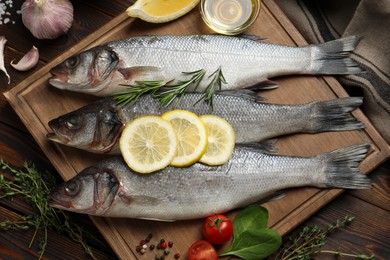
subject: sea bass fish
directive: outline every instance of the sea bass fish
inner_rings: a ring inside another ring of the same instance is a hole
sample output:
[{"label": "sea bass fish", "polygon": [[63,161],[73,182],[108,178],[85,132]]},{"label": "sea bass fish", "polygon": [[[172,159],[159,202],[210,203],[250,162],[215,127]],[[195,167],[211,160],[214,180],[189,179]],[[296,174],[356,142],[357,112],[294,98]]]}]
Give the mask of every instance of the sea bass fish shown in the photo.
[{"label": "sea bass fish", "polygon": [[52,199],[51,206],[75,212],[108,217],[122,217],[169,221],[202,218],[217,213],[222,213],[257,202],[262,198],[282,189],[294,187],[311,186],[326,188],[334,187],[352,189],[365,189],[370,187],[370,180],[358,170],[358,166],[360,162],[366,155],[369,145],[365,144],[359,144],[311,157],[292,157],[263,153],[254,148],[236,147],[231,160],[222,166],[212,167],[197,163],[189,167],[183,168],[168,167],[156,173],[145,175],[132,172],[120,157],[107,159],[82,171],[72,179],[58,186],[50,195]]},{"label": "sea bass fish", "polygon": [[198,91],[203,92],[213,79],[212,75],[220,69],[226,81],[221,89],[249,88],[247,87],[260,88],[276,85],[268,79],[276,76],[294,74],[354,74],[363,71],[349,56],[359,42],[359,38],[353,36],[317,45],[312,45],[301,47],[292,47],[263,43],[249,37],[238,37],[218,35],[190,35],[186,36],[161,35],[157,36],[142,36],[111,42],[74,55],[50,70],[52,77],[49,82],[52,86],[62,89],[91,94],[98,96],[106,96],[127,90],[123,84],[132,85],[139,81],[162,81],[170,84],[188,80],[188,74],[182,73],[205,70],[206,75],[196,88],[192,86],[187,91]]},{"label": "sea bass fish", "polygon": [[232,126],[235,132],[237,143],[243,143],[258,142],[278,136],[295,133],[317,133],[327,131],[337,131],[354,130],[363,128],[363,124],[355,119],[350,112],[362,104],[362,99],[358,97],[351,97],[325,101],[317,101],[306,104],[294,105],[269,104],[256,102],[258,96],[247,94],[251,91],[225,91],[214,95],[214,104],[213,108],[205,102],[197,102],[204,95],[200,93],[187,93],[173,103],[166,107],[161,107],[158,101],[148,95],[141,96],[135,103],[131,103],[123,107],[117,106],[114,98],[108,97],[89,104],[81,108],[52,120],[48,123],[53,132],[46,135],[52,141],[97,153],[119,153],[118,140],[125,125],[138,117],[148,115],[160,115],[165,112],[175,109],[189,110],[198,115],[213,114],[226,119]]}]

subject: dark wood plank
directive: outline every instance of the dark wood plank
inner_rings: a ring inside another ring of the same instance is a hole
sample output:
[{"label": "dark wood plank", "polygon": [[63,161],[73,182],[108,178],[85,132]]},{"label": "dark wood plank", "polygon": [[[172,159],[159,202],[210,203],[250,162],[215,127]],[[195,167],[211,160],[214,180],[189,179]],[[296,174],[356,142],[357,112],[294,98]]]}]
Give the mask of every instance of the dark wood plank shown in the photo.
[{"label": "dark wood plank", "polygon": [[[61,53],[66,50],[92,32],[99,28],[113,17],[98,11],[92,6],[83,4],[81,2],[74,5],[74,20],[72,26],[67,34],[56,39],[52,40],[40,40],[33,37],[32,35],[24,26],[21,19],[21,15],[15,13],[14,16],[15,24],[7,24],[0,27],[0,35],[4,35],[8,40],[9,46],[22,52],[25,52],[30,49],[33,44],[35,46],[40,50],[41,54],[40,56],[41,60],[47,62],[51,60]],[[23,2],[22,0],[15,0],[14,7],[15,5],[19,9]]]},{"label": "dark wood plank", "polygon": [[390,212],[390,160],[388,160],[377,168],[370,174],[370,178],[372,179],[373,185],[370,190],[365,191],[359,190],[351,191],[350,194],[370,204],[376,205],[376,206],[381,208],[389,212]]},{"label": "dark wood plank", "polygon": [[[390,215],[388,211],[354,197],[347,192],[336,199],[323,209],[316,214],[301,226],[307,225],[312,226],[318,225],[323,227],[335,222],[338,219],[342,219],[347,215],[356,217],[355,221],[348,228],[337,231],[329,235],[326,245],[323,249],[337,251],[339,248],[341,252],[370,255],[375,254],[377,259],[387,259],[390,254],[390,247],[387,245],[390,240]],[[334,256],[321,254],[315,259],[335,259]]]},{"label": "dark wood plank", "polygon": [[125,1],[121,0],[105,1],[85,0],[82,0],[78,2],[82,2],[87,5],[91,6],[96,10],[100,12],[105,13],[110,16],[115,16],[120,13],[123,12],[137,0],[131,0]]},{"label": "dark wood plank", "polygon": [[[37,233],[35,241],[31,244],[36,229],[32,228],[27,230],[18,230],[0,231],[0,259],[37,259],[39,255],[39,244],[44,235],[42,230]],[[91,257],[85,253],[84,248],[78,243],[71,240],[63,235],[61,235],[49,230],[47,235],[48,237],[48,241],[44,256],[46,259],[91,259]],[[98,240],[103,241],[102,243],[98,243],[91,241],[90,245],[94,255],[97,259],[115,259],[116,257],[109,247],[104,246],[104,241],[98,232],[94,234]],[[0,221],[7,219],[14,220],[20,216],[13,212],[0,207],[1,213]]]}]

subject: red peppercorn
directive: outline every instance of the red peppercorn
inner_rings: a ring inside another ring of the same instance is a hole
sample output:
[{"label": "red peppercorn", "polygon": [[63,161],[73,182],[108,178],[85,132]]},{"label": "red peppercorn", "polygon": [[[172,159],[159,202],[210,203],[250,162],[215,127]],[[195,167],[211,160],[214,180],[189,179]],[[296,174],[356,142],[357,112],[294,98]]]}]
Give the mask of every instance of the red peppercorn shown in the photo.
[{"label": "red peppercorn", "polygon": [[146,240],[141,240],[139,244],[141,246],[142,246],[147,243]]},{"label": "red peppercorn", "polygon": [[180,259],[180,255],[181,254],[177,253],[175,254],[174,255],[175,260],[176,259]]},{"label": "red peppercorn", "polygon": [[161,242],[161,248],[163,249],[167,248],[167,244],[164,240],[164,242]]},{"label": "red peppercorn", "polygon": [[142,246],[138,245],[136,247],[136,252],[140,252],[142,248]]},{"label": "red peppercorn", "polygon": [[173,247],[173,243],[174,242],[170,241],[169,240],[168,245],[171,249]]}]

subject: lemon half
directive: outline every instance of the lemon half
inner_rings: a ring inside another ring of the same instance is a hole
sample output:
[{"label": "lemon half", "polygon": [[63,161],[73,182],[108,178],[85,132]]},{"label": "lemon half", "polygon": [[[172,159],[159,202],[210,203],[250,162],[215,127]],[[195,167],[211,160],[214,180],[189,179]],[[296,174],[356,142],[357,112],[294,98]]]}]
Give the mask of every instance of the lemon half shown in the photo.
[{"label": "lemon half", "polygon": [[204,115],[200,117],[205,124],[208,130],[208,146],[205,154],[201,157],[200,162],[207,164],[212,166],[221,165],[227,162],[231,157],[233,153],[235,145],[235,135],[233,127],[224,119],[220,117],[213,115]]},{"label": "lemon half", "polygon": [[126,10],[127,14],[132,17],[136,17],[148,22],[155,23],[162,23],[171,21],[180,17],[192,10],[201,0],[138,0]]},{"label": "lemon half", "polygon": [[177,152],[177,138],[176,133],[172,125],[168,121],[156,116],[145,116],[136,119],[126,125],[120,138],[119,143],[122,155],[128,166],[133,170],[139,173],[150,173],[164,168],[170,164]]},{"label": "lemon half", "polygon": [[208,138],[207,129],[205,125],[201,119],[195,114],[189,111],[183,110],[173,110],[163,114],[162,118],[170,122],[175,130],[178,138],[178,146],[177,153],[176,157],[172,160],[171,165],[181,167],[190,165],[198,161],[202,157],[206,150],[208,142]]}]

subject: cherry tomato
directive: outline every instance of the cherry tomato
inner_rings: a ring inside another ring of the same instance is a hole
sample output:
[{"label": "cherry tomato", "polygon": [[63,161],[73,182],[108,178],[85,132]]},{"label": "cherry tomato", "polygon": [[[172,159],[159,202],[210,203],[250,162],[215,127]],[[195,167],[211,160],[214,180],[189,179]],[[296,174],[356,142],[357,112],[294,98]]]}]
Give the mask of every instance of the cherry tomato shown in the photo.
[{"label": "cherry tomato", "polygon": [[207,240],[213,244],[218,245],[223,244],[230,240],[233,234],[233,226],[232,221],[227,218],[226,216],[220,214],[216,214],[213,216],[211,216],[204,220],[202,229],[203,235],[206,239]]},{"label": "cherry tomato", "polygon": [[200,240],[192,244],[188,251],[188,260],[216,260],[218,259],[218,255],[211,243],[205,240]]}]

